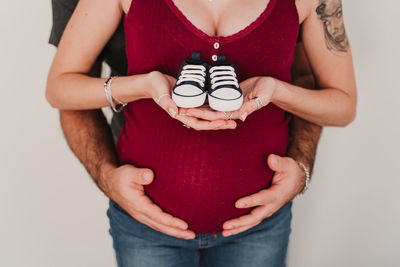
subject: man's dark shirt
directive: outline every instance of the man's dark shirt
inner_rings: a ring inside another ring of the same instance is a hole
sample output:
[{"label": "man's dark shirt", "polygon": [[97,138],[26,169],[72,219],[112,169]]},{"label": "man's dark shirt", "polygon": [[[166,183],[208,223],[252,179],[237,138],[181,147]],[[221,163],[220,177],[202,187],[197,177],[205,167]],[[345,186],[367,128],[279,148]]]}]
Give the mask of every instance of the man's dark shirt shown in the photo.
[{"label": "man's dark shirt", "polygon": [[[120,25],[99,56],[99,60],[104,61],[111,67],[112,75],[118,75],[125,76],[127,69],[127,62],[125,50],[125,38],[122,20]],[[53,23],[48,43],[58,46],[66,26],[73,13],[76,6],[78,4],[78,0],[52,0]],[[123,124],[124,118],[123,113],[114,113],[114,115],[111,123],[111,127],[113,131],[114,141],[117,137]]]}]

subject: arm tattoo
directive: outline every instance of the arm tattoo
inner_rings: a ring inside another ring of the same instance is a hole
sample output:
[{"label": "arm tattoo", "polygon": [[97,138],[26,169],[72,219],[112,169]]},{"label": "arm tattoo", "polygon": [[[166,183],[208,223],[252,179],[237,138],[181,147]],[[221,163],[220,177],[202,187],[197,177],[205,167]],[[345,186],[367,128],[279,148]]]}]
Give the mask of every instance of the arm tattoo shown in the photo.
[{"label": "arm tattoo", "polygon": [[317,8],[316,7],[316,12],[322,22],[325,36],[325,40],[327,47],[330,51],[347,52],[349,47],[349,43],[346,35],[342,13],[342,5],[341,0],[319,0],[319,4]]}]

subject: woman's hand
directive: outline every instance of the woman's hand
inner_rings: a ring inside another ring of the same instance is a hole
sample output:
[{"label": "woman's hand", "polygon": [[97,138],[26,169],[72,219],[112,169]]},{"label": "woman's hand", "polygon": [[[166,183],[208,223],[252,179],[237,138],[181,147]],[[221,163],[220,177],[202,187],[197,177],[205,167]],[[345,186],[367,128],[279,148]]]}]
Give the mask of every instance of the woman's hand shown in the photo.
[{"label": "woman's hand", "polygon": [[[242,89],[244,102],[240,109],[230,112],[226,112],[216,111],[207,106],[207,107],[194,108],[186,109],[180,109],[185,113],[196,118],[211,121],[224,119],[227,120],[232,120],[239,119],[244,121],[248,115],[262,107],[267,105],[270,101],[273,94],[275,90],[275,81],[272,77],[256,76],[245,80],[240,83],[240,88]],[[256,96],[260,100],[258,101],[254,100]]]},{"label": "woman's hand", "polygon": [[270,103],[275,90],[275,82],[274,78],[270,77],[260,76],[255,76],[257,77],[252,77],[240,83],[241,88],[243,93],[243,98],[244,100],[242,105],[238,112],[241,120],[244,121],[248,115],[266,105]]},{"label": "woman's hand", "polygon": [[175,103],[170,96],[171,94],[171,89],[174,85],[176,83],[176,79],[170,75],[164,74],[158,71],[153,71],[148,74],[148,78],[150,85],[150,97],[162,108],[172,117],[175,118],[178,111],[178,108]]},{"label": "woman's hand", "polygon": [[172,100],[171,95],[172,87],[176,84],[176,79],[170,75],[164,74],[158,71],[153,71],[148,74],[148,78],[150,85],[151,98],[173,118],[178,120],[189,127],[198,130],[209,130],[232,129],[236,128],[236,123],[232,120],[227,120],[223,118],[216,118],[212,120],[207,119],[199,118],[186,112],[187,109],[182,108],[178,108],[174,101]]}]

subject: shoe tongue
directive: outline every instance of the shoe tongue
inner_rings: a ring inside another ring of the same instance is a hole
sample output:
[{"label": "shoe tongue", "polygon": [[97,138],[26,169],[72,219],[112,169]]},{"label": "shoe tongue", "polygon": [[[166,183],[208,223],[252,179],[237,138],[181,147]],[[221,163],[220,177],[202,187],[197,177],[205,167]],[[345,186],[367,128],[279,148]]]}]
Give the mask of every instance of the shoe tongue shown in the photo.
[{"label": "shoe tongue", "polygon": [[186,59],[187,64],[194,64],[199,65],[197,64],[202,64],[201,59],[201,52],[197,51],[193,51],[195,52],[192,52],[192,55],[190,59]]},{"label": "shoe tongue", "polygon": [[216,63],[217,65],[221,65],[225,64],[226,60],[226,56],[224,55],[219,55],[218,54]]},{"label": "shoe tongue", "polygon": [[193,51],[195,52],[192,52],[192,61],[196,62],[200,62],[201,60],[201,52],[197,51]]}]

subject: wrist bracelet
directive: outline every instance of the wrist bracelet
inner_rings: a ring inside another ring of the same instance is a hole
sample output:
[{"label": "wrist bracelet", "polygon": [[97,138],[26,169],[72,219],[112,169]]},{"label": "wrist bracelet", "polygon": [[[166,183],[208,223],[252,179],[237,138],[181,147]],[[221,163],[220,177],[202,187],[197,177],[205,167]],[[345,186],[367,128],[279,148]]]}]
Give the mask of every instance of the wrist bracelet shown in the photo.
[{"label": "wrist bracelet", "polygon": [[[117,112],[121,112],[127,104],[117,99],[116,97],[112,96],[111,86],[112,80],[118,77],[119,76],[111,76],[111,77],[107,79],[104,83],[104,88],[107,99],[113,111]],[[113,99],[120,103],[116,105],[115,106]]]},{"label": "wrist bracelet", "polygon": [[299,194],[297,195],[303,195],[307,190],[309,186],[311,180],[311,176],[309,171],[307,167],[302,163],[298,161],[295,162],[302,168],[304,172],[306,177],[305,176],[306,180],[305,178],[305,184],[303,188]]}]

